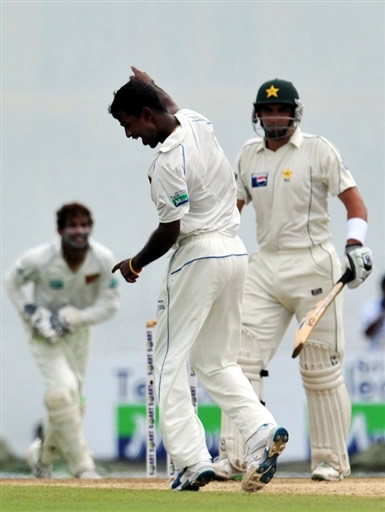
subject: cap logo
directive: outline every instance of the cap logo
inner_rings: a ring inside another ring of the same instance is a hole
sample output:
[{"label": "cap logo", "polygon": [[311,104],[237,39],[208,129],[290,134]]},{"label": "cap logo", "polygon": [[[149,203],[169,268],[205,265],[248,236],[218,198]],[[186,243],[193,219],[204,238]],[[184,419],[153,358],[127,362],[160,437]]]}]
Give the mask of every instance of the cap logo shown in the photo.
[{"label": "cap logo", "polygon": [[274,97],[278,98],[278,94],[277,94],[280,89],[275,87],[274,87],[273,83],[268,89],[266,89],[267,96],[266,96],[267,98]]}]

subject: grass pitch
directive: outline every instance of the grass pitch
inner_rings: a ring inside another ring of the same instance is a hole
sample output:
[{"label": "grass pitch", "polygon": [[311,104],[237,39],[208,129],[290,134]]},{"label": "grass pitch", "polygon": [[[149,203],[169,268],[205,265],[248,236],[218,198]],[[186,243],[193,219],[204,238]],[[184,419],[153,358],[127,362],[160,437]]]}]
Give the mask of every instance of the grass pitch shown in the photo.
[{"label": "grass pitch", "polygon": [[385,511],[385,501],[383,496],[364,496],[325,494],[300,494],[280,493],[268,494],[262,492],[249,495],[241,492],[213,491],[208,492],[204,489],[198,492],[173,492],[169,490],[144,489],[99,487],[94,483],[87,487],[62,484],[58,485],[14,485],[10,479],[8,482],[2,481],[0,489],[0,512],[144,512],[164,512],[168,511],[195,512],[236,512],[262,511],[275,512],[376,512]]}]

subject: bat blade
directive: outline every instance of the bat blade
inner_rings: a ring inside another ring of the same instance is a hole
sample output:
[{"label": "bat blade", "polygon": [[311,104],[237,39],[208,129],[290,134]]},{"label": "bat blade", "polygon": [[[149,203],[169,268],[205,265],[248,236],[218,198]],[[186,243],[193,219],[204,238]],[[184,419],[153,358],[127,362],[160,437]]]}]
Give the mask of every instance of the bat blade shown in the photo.
[{"label": "bat blade", "polygon": [[326,296],[317,303],[314,308],[307,313],[300,323],[296,331],[294,339],[294,346],[292,354],[292,358],[296,358],[299,354],[310,335],[313,330],[325,313],[327,309],[341,291],[343,287],[351,278],[351,271],[347,270]]}]

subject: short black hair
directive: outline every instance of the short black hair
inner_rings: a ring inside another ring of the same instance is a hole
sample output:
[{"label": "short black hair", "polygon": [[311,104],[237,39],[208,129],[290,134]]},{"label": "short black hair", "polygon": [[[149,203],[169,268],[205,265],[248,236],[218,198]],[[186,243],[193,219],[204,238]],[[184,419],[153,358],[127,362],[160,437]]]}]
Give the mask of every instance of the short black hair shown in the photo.
[{"label": "short black hair", "polygon": [[121,87],[118,91],[114,93],[114,99],[108,110],[113,117],[117,118],[119,112],[123,112],[129,115],[139,117],[144,107],[148,107],[156,111],[165,113],[168,111],[161,103],[157,93],[153,86],[151,85],[136,79],[129,79],[131,80]]},{"label": "short black hair", "polygon": [[56,214],[57,222],[57,227],[59,230],[64,229],[67,223],[68,219],[74,217],[78,215],[83,215],[88,216],[91,227],[93,224],[93,220],[92,215],[90,211],[87,207],[80,203],[76,202],[64,204],[61,208],[57,210]]}]

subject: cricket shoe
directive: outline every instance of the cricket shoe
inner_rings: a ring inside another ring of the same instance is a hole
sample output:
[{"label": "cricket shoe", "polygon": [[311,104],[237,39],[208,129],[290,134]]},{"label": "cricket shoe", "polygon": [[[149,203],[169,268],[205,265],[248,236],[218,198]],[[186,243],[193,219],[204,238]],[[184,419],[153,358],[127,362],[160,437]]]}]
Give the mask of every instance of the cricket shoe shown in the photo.
[{"label": "cricket shoe", "polygon": [[344,479],[344,476],[337,470],[327,463],[321,461],[316,467],[312,474],[312,480],[321,481],[340,481]]},{"label": "cricket shoe", "polygon": [[265,424],[248,440],[248,448],[246,453],[247,471],[242,481],[241,487],[245,491],[250,493],[258,491],[271,481],[276,471],[277,462],[277,458],[284,450],[289,438],[288,432],[285,428],[270,424]]},{"label": "cricket shoe", "polygon": [[241,471],[231,464],[230,460],[226,457],[225,457],[215,459],[212,465],[216,475],[216,480],[223,481],[240,478],[244,472]]},{"label": "cricket shoe", "polygon": [[36,438],[30,445],[27,451],[26,455],[26,459],[28,464],[32,471],[33,475],[37,478],[52,478],[52,464],[43,464],[41,460],[42,446],[42,442],[40,438]]},{"label": "cricket shoe", "polygon": [[216,476],[212,463],[208,461],[204,461],[187,467],[178,473],[171,486],[171,489],[175,491],[198,491],[202,487],[214,480],[215,480]]},{"label": "cricket shoe", "polygon": [[82,479],[101,479],[102,477],[101,475],[94,470],[87,470],[78,474],[77,478]]}]

